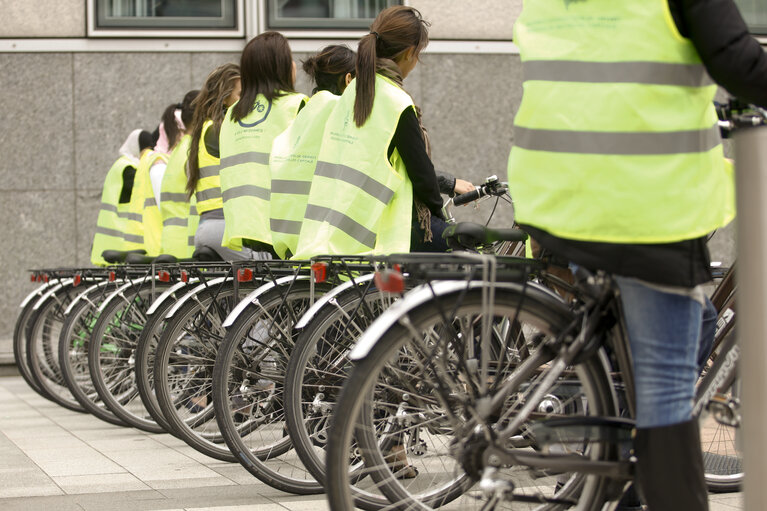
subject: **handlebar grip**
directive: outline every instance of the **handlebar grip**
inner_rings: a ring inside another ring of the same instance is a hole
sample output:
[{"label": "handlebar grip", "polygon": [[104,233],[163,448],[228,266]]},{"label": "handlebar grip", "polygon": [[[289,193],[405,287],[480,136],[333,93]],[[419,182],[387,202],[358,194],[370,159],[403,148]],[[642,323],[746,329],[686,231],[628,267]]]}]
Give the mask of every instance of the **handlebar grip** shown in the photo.
[{"label": "handlebar grip", "polygon": [[453,199],[453,205],[458,206],[474,201],[478,199],[483,195],[482,191],[482,187],[479,187],[474,190],[460,195],[455,196]]}]

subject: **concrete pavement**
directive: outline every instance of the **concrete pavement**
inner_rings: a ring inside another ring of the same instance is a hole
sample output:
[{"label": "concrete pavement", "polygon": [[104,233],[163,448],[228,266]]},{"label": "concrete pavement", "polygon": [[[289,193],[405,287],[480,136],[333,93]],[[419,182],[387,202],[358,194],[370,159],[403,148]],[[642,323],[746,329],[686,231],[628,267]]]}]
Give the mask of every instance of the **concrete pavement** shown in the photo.
[{"label": "concrete pavement", "polygon": [[[149,434],[130,428],[110,425],[92,416],[67,410],[39,396],[18,376],[0,377],[0,509],[4,511],[31,510],[86,511],[180,510],[195,511],[312,511],[329,509],[323,496],[294,496],[274,489],[260,482],[239,465],[221,462],[200,454],[180,440],[168,434]],[[711,511],[730,511],[743,509],[741,493],[710,495]]]}]

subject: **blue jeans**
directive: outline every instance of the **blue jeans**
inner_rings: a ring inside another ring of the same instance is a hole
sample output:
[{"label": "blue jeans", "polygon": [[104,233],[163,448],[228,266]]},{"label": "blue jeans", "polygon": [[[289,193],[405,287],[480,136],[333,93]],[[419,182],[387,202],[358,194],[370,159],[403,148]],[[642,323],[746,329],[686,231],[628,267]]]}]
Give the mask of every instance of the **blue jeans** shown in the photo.
[{"label": "blue jeans", "polygon": [[695,385],[702,365],[708,357],[713,339],[717,313],[707,298],[705,306],[689,296],[667,292],[645,285],[636,280],[616,277],[620,290],[633,361],[636,393],[636,411],[637,427],[644,428],[667,426],[691,420]]}]

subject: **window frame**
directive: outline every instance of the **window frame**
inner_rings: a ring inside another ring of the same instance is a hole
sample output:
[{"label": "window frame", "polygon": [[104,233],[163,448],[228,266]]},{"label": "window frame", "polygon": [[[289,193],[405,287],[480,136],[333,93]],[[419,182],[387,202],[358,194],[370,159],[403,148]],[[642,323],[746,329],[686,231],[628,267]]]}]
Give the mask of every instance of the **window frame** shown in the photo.
[{"label": "window frame", "polygon": [[[356,37],[367,32],[369,26],[373,19],[359,18],[284,18],[285,21],[280,21],[273,12],[272,7],[279,0],[263,0],[259,2],[261,25],[262,30],[276,30],[290,37],[316,37],[320,34],[328,34],[332,37]],[[385,0],[389,2],[399,2],[392,5],[409,5],[408,0]]]},{"label": "window frame", "polygon": [[[214,38],[224,39],[237,38],[244,38],[246,34],[246,15],[244,5],[244,0],[232,0],[234,4],[234,28],[213,28],[195,27],[179,28],[167,27],[145,28],[139,26],[120,28],[122,27],[97,27],[97,20],[98,4],[107,0],[86,0],[86,20],[87,24],[86,37],[91,38],[193,38],[207,39]],[[177,20],[181,18],[173,18]]]}]

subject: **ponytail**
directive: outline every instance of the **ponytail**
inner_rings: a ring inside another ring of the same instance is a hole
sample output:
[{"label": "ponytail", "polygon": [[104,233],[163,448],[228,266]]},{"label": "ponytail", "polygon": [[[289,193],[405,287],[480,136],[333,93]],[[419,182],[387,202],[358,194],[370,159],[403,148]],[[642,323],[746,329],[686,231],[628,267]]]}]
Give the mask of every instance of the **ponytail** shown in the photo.
[{"label": "ponytail", "polygon": [[372,33],[364,36],[359,42],[357,54],[356,77],[356,94],[354,108],[354,119],[357,127],[362,127],[372,112],[375,93],[375,77],[377,54],[376,48],[378,36]]},{"label": "ponytail", "polygon": [[370,33],[364,36],[360,41],[358,47],[356,74],[356,95],[354,109],[354,117],[355,123],[359,128],[364,124],[372,113],[375,94],[375,75],[379,59],[395,60],[400,57],[410,48],[415,48],[415,54],[416,58],[428,43],[428,22],[422,19],[420,12],[414,8],[406,6],[394,6],[380,11],[370,28]]}]

